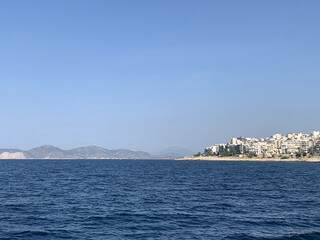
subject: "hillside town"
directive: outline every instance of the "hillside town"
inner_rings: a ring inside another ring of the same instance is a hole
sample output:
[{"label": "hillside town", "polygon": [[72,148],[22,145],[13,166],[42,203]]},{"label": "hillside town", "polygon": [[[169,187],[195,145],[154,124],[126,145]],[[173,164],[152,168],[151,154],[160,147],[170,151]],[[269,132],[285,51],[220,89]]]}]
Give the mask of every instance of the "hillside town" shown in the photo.
[{"label": "hillside town", "polygon": [[303,157],[316,155],[320,155],[320,131],[314,131],[309,134],[299,133],[290,133],[283,137],[281,134],[275,134],[269,137],[265,138],[249,138],[245,137],[231,138],[231,141],[225,144],[216,144],[212,146],[205,148],[203,155],[208,156],[236,156],[243,157],[241,156],[258,157],[266,157],[270,158],[275,157]]}]

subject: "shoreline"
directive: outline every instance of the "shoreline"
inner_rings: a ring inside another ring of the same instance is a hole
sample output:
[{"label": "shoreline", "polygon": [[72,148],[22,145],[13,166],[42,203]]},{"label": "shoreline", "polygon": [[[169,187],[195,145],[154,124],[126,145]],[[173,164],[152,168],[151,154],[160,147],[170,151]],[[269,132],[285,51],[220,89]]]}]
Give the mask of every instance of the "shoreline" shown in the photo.
[{"label": "shoreline", "polygon": [[295,162],[303,162],[316,163],[320,163],[320,157],[304,158],[290,158],[286,159],[276,158],[260,158],[256,157],[252,158],[244,157],[215,157],[213,156],[209,157],[205,157],[201,156],[203,157],[191,157],[177,158],[174,160],[183,161],[230,161],[232,162],[237,161],[242,162],[240,161],[247,162]]}]

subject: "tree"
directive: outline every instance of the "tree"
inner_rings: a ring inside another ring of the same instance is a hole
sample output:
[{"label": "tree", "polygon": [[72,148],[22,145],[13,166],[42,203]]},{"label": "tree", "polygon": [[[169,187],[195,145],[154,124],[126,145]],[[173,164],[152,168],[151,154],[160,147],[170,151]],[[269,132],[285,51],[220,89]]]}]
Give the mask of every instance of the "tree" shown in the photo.
[{"label": "tree", "polygon": [[197,152],[199,153],[193,155],[194,157],[198,157],[202,155],[201,152]]}]

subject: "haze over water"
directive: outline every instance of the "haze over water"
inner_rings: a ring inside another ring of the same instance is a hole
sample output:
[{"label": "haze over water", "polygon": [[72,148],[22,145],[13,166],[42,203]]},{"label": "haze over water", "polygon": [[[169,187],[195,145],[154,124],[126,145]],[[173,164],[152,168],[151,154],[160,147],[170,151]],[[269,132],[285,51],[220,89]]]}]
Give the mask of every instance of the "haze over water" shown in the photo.
[{"label": "haze over water", "polygon": [[319,164],[255,162],[217,162],[128,160],[0,160],[0,239],[159,239],[314,239],[320,239],[320,195]]}]

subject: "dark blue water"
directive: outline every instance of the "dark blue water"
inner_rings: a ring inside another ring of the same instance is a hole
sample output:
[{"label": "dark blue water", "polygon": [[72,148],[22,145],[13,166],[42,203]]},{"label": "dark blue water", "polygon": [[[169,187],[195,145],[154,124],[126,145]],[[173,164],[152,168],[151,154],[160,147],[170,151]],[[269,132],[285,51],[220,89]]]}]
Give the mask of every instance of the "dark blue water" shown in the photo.
[{"label": "dark blue water", "polygon": [[0,239],[320,239],[320,164],[296,163],[244,162],[202,162],[180,161],[129,160],[3,160],[0,163]]}]

